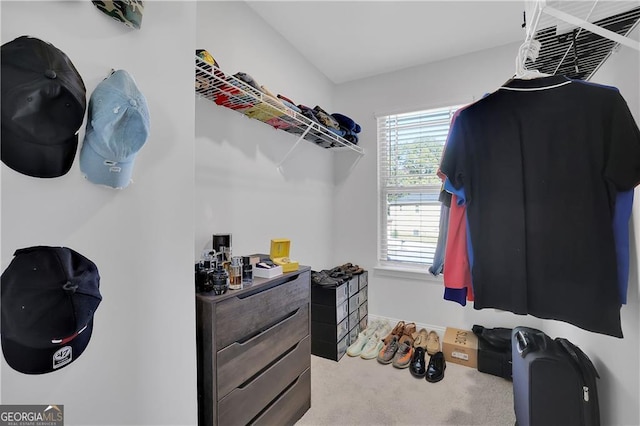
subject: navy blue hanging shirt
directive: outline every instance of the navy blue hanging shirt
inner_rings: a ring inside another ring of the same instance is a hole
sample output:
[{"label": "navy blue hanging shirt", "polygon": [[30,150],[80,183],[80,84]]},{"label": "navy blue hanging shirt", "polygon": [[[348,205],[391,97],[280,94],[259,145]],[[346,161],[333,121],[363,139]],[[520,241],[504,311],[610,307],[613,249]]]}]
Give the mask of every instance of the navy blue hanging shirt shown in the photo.
[{"label": "navy blue hanging shirt", "polygon": [[616,258],[612,225],[617,192],[632,190],[640,181],[640,132],[624,99],[616,88],[567,79],[563,76],[552,76],[530,80],[511,80],[498,90],[464,109],[454,122],[441,165],[442,171],[456,188],[464,186],[467,197],[467,212],[474,253],[472,273],[476,309],[493,308],[567,322],[587,330],[622,338],[620,319],[621,303],[617,288]]}]

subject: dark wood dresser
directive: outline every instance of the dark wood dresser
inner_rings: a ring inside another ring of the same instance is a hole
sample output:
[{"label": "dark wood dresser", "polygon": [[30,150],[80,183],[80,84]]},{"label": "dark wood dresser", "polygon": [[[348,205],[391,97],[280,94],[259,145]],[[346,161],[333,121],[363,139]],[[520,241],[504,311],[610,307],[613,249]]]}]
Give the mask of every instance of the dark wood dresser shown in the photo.
[{"label": "dark wood dresser", "polygon": [[310,333],[310,266],[301,266],[298,271],[288,273],[272,278],[254,278],[253,284],[241,290],[229,290],[226,294],[196,293],[198,388],[198,417],[200,426],[217,425],[241,425],[250,424],[279,425],[294,424],[310,407],[311,398],[310,379],[311,344]]}]

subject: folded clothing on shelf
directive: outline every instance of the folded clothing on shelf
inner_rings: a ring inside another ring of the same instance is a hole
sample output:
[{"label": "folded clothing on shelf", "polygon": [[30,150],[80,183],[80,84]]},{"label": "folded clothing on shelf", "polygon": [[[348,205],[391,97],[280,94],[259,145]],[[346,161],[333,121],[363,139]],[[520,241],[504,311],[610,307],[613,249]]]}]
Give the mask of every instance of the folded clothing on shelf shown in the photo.
[{"label": "folded clothing on shelf", "polygon": [[[241,112],[247,110],[255,105],[255,101],[253,97],[245,93],[247,88],[243,87],[239,88],[239,84],[235,79],[229,76],[225,80],[230,84],[224,84],[216,85],[217,91],[214,92],[215,100],[214,98],[215,103]],[[249,90],[253,90],[253,88],[249,88]]]},{"label": "folded clothing on shelf", "polygon": [[343,127],[346,131],[350,131],[356,133],[360,133],[361,129],[360,125],[355,122],[354,120],[347,116],[339,113],[334,113],[330,115],[339,123],[340,127]]},{"label": "folded clothing on shelf", "polygon": [[357,133],[360,133],[361,129],[361,126],[349,117],[343,114],[337,113],[333,113],[332,116],[340,125],[340,129],[344,131],[343,138],[350,142],[354,144],[358,144],[358,137]]},{"label": "folded clothing on shelf", "polygon": [[328,127],[328,130],[334,133],[339,136],[343,137],[346,133],[346,131],[342,129],[338,128],[338,129],[332,127]]},{"label": "folded clothing on shelf", "polygon": [[271,104],[279,107],[284,105],[282,101],[275,96],[277,95],[272,94],[266,86],[262,85],[260,87],[262,92],[266,95],[265,100]]},{"label": "folded clothing on shelf", "polygon": [[321,124],[314,112],[313,109],[301,104],[299,104],[298,107],[301,111],[302,114],[307,118],[316,123]]},{"label": "folded clothing on shelf", "polygon": [[[214,93],[214,101],[218,104],[237,110],[252,118],[262,121],[274,127],[291,133],[300,135],[306,132],[305,139],[325,148],[329,148],[344,145],[335,139],[328,138],[326,132],[318,128],[305,129],[310,124],[290,119],[292,115],[280,107],[285,107],[302,115],[309,120],[322,126],[328,131],[340,137],[353,144],[359,143],[357,134],[361,129],[359,124],[346,115],[337,113],[329,114],[321,107],[317,105],[313,108],[300,104],[296,105],[291,99],[281,94],[274,95],[266,86],[259,84],[250,74],[243,72],[238,72],[230,76],[225,77],[217,68],[217,63],[209,53],[202,49],[197,49],[197,55],[221,74],[226,83],[215,83],[219,90]],[[204,93],[206,89],[203,83],[199,86],[197,81],[197,90]],[[256,104],[256,97],[260,97],[266,104],[261,106]]]},{"label": "folded clothing on shelf", "polygon": [[277,96],[280,100],[285,101],[291,104],[295,105],[295,102],[290,99],[289,98],[284,96],[280,94],[277,95]]},{"label": "folded clothing on shelf", "polygon": [[296,105],[290,101],[286,98],[278,94],[277,96],[280,101],[287,107],[292,110],[298,113],[300,113],[302,112],[300,108]]},{"label": "folded clothing on shelf", "polygon": [[260,86],[253,78],[253,77],[246,73],[242,72],[238,72],[232,76],[236,78],[238,78],[237,79],[246,83],[260,92],[262,92],[262,90]]},{"label": "folded clothing on shelf", "polygon": [[340,125],[337,120],[321,108],[321,107],[317,105],[313,108],[313,112],[318,120],[326,127],[336,129],[340,129]]},{"label": "folded clothing on shelf", "polygon": [[249,117],[266,123],[278,129],[286,129],[292,125],[283,119],[287,115],[279,109],[267,103],[260,103],[262,104],[257,104],[243,111],[244,114]]}]

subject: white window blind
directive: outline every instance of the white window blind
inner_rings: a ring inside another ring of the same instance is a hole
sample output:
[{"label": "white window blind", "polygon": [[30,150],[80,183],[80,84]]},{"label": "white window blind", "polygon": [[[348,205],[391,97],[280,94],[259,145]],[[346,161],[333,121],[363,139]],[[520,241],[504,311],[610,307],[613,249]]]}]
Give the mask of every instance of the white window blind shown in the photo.
[{"label": "white window blind", "polygon": [[427,267],[432,265],[438,238],[441,203],[438,198],[443,184],[437,173],[453,114],[461,105],[438,109],[378,117],[378,161],[380,220],[379,229],[379,261],[381,265],[394,266]]}]

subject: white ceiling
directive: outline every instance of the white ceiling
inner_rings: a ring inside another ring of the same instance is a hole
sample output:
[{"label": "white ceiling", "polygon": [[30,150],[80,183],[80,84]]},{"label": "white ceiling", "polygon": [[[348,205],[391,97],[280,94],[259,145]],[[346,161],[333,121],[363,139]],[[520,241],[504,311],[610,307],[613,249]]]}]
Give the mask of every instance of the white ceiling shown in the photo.
[{"label": "white ceiling", "polygon": [[291,43],[301,54],[332,81],[337,84],[440,60],[524,40],[525,33],[522,27],[525,4],[524,0],[500,1],[421,1],[247,1],[248,5],[272,27]]}]

